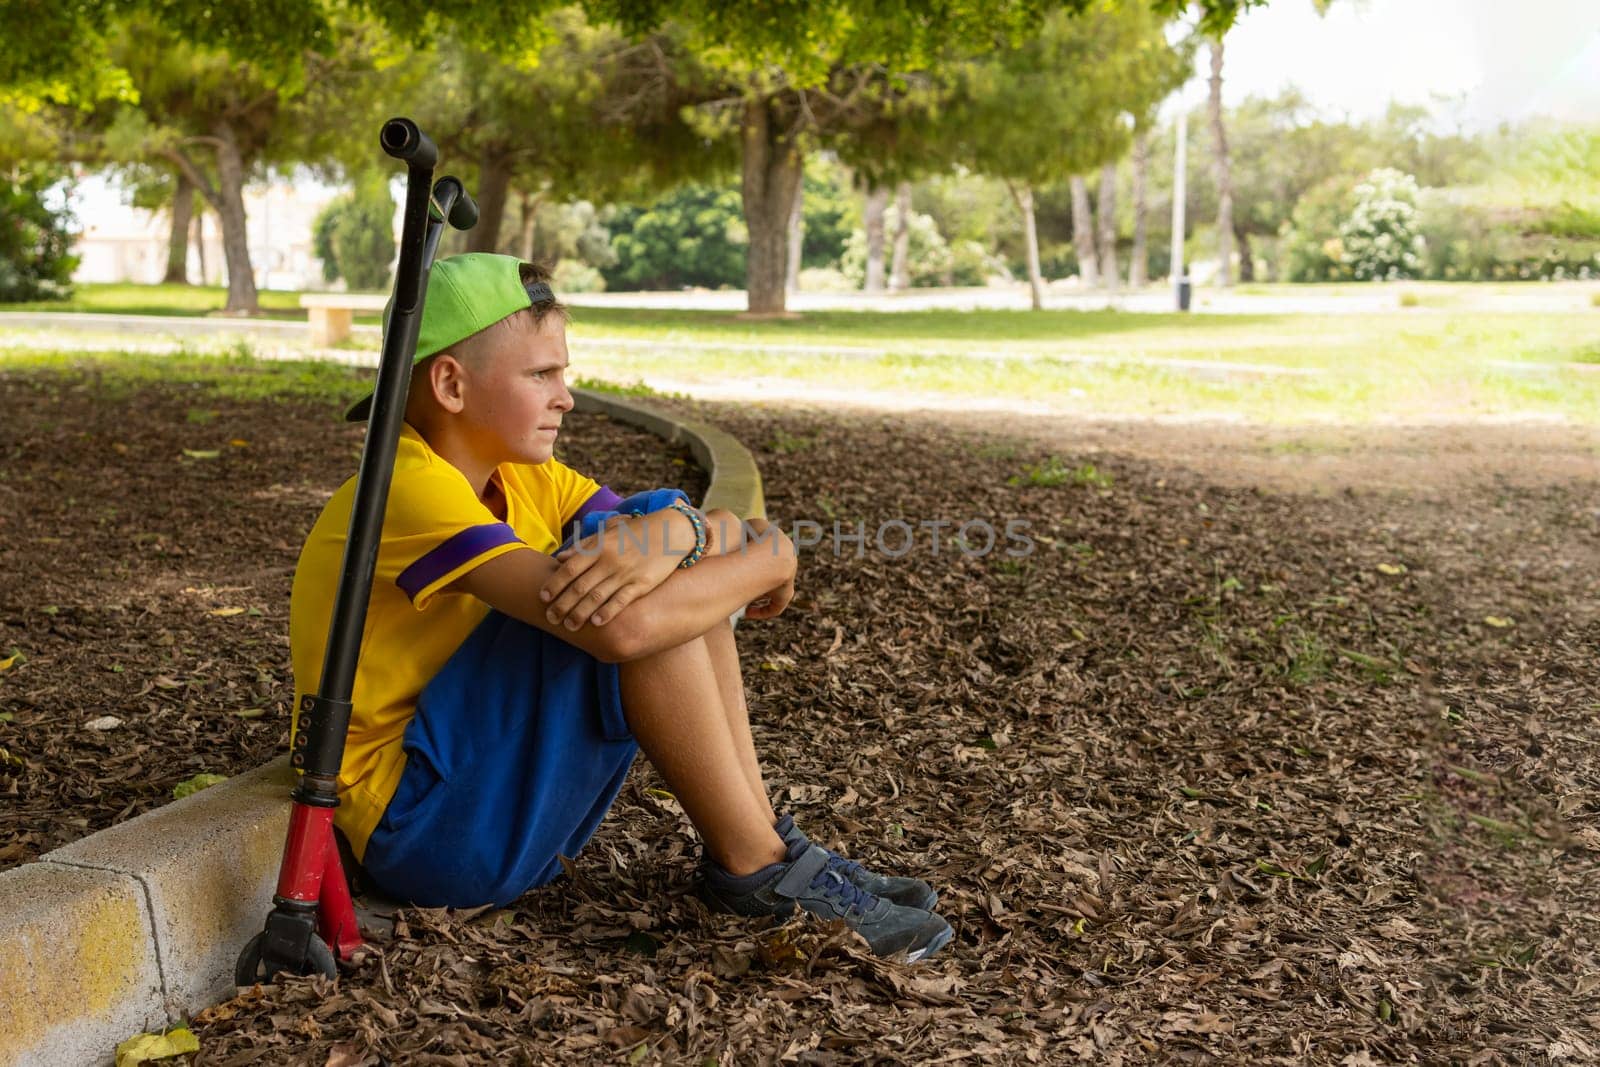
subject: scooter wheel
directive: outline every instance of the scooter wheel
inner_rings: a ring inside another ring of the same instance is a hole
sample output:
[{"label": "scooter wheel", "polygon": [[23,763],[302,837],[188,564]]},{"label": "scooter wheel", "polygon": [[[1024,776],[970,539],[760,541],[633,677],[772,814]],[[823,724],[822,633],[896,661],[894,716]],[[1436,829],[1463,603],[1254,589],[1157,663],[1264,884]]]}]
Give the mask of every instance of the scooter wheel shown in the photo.
[{"label": "scooter wheel", "polygon": [[[265,933],[259,933],[249,941],[240,954],[236,963],[235,978],[237,985],[242,986],[273,982],[280,971],[275,967],[270,966],[262,957],[262,949]],[[336,960],[330,948],[317,936],[313,933],[308,944],[307,958],[297,973],[301,976],[320,974],[327,977],[335,977],[337,972]]]}]

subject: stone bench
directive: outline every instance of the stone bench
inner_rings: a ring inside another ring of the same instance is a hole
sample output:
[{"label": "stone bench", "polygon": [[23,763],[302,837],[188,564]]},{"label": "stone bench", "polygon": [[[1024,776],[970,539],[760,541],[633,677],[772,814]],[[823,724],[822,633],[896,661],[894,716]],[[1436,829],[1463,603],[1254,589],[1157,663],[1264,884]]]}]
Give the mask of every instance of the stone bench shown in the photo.
[{"label": "stone bench", "polygon": [[300,305],[307,309],[311,344],[320,348],[333,347],[350,336],[354,312],[383,312],[389,297],[379,294],[316,293],[301,295]]}]

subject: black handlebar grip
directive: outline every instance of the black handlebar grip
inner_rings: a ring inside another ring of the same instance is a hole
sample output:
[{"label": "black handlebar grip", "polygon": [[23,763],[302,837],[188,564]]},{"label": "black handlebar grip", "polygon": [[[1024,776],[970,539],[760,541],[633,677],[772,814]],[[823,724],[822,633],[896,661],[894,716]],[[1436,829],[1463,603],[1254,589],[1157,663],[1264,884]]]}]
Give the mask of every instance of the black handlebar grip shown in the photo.
[{"label": "black handlebar grip", "polygon": [[385,123],[380,132],[380,144],[387,154],[406,163],[410,166],[430,170],[436,165],[438,153],[435,144],[419,128],[414,121],[403,118],[393,118]]},{"label": "black handlebar grip", "polygon": [[459,230],[469,230],[475,226],[479,217],[479,208],[468,192],[463,188],[450,210],[449,219],[451,226]]}]

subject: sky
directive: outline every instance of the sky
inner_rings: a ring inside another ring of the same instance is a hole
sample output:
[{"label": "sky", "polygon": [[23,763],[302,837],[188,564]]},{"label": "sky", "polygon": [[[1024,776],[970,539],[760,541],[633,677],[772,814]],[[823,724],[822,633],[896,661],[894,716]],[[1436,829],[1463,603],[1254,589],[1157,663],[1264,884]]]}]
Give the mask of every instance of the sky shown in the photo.
[{"label": "sky", "polygon": [[[1501,122],[1543,117],[1600,123],[1600,0],[1334,0],[1325,16],[1318,16],[1311,0],[1270,0],[1267,6],[1246,12],[1225,39],[1224,102],[1231,107],[1250,95],[1271,95],[1292,84],[1332,117],[1368,118],[1383,113],[1391,100],[1431,105],[1445,128],[1488,129]],[[1205,98],[1210,56],[1202,49],[1195,76],[1183,97],[1191,105]]]}]

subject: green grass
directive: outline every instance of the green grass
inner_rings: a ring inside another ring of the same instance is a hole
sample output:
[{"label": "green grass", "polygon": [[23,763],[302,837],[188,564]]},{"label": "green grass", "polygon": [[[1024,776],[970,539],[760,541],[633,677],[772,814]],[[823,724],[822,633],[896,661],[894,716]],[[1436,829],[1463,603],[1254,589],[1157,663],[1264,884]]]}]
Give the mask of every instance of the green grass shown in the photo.
[{"label": "green grass", "polygon": [[[585,309],[571,329],[574,363],[587,377],[647,382],[694,394],[696,387],[763,380],[781,391],[785,383],[829,390],[831,395],[906,394],[984,401],[1007,397],[1069,413],[1129,416],[1230,416],[1271,423],[1537,415],[1600,423],[1600,377],[1560,365],[1593,361],[1600,346],[1600,317],[1567,314],[1489,313],[1415,317],[1404,312],[1377,314],[1189,317],[1088,312],[825,313],[797,322],[749,323],[724,315]],[[809,344],[817,351],[752,350],[735,346]],[[666,341],[660,348],[637,344],[608,346],[606,338]],[[1273,373],[1273,367],[1316,372],[1308,375]]]},{"label": "green grass", "polygon": [[[144,385],[180,382],[197,390],[195,400],[214,399],[253,401],[287,398],[326,402],[345,407],[372,389],[372,374],[368,371],[328,362],[256,360],[243,345],[231,353],[218,355],[184,353],[168,356],[139,353],[90,353],[66,351],[16,353],[0,350],[0,373],[19,370],[67,373],[90,376],[111,397],[130,395]],[[197,406],[186,411],[186,422],[205,425],[219,413]]]},{"label": "green grass", "polygon": [[1073,467],[1066,466],[1058,457],[1050,456],[1044,462],[1027,466],[1022,473],[1009,478],[1007,483],[1014,486],[1055,487],[1066,484],[1099,488],[1109,488],[1113,482],[1112,476],[1100,471],[1092,464],[1086,463]]},{"label": "green grass", "polygon": [[[1125,417],[1235,418],[1281,424],[1479,417],[1553,417],[1600,425],[1600,375],[1565,366],[1600,362],[1600,314],[1465,311],[1435,315],[1401,308],[1398,297],[1385,313],[1193,316],[1102,311],[818,311],[794,320],[748,321],[731,312],[580,307],[571,326],[574,381],[637,395],[741,386],[819,403],[875,395],[930,397],[949,405],[1017,402],[1072,414]],[[165,286],[83,286],[68,308],[197,314],[222,305],[222,290]],[[71,336],[38,330],[11,338],[11,350],[70,348]],[[1426,308],[1435,299],[1495,288],[1410,282]],[[367,334],[351,339],[350,348],[374,351],[378,341]],[[292,308],[298,294],[270,292],[264,299]],[[1278,295],[1288,287],[1255,285],[1239,291]],[[1314,290],[1371,292],[1371,286],[1317,286]],[[0,333],[0,358],[9,341]]]},{"label": "green grass", "polygon": [[[200,316],[220,311],[226,306],[226,288],[206,286],[112,284],[79,284],[69,300],[21,303],[0,305],[0,311],[77,312],[169,316]],[[292,312],[294,317],[305,317],[300,307],[298,292],[264,290],[259,293],[260,306],[269,313]]]}]

